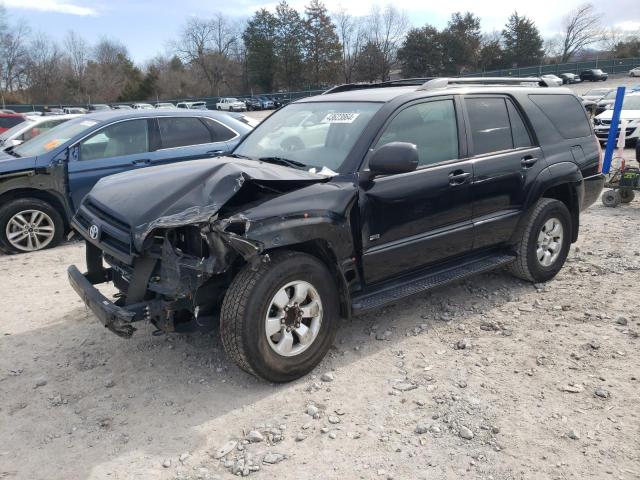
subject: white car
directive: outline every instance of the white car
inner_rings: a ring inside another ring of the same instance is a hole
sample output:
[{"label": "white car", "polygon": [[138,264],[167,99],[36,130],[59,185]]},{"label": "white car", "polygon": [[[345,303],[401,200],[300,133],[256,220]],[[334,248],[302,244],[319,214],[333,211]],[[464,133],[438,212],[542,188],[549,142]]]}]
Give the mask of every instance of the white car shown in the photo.
[{"label": "white car", "polygon": [[154,106],[148,103],[134,103],[133,105],[133,109],[154,109]]},{"label": "white car", "polygon": [[629,71],[629,76],[632,77],[640,77],[640,66],[634,68]]},{"label": "white car", "polygon": [[552,74],[545,74],[540,77],[552,83],[556,86],[562,86],[563,82],[562,78]]},{"label": "white car", "polygon": [[156,109],[173,109],[177,107],[172,103],[168,102],[159,102],[161,103],[156,103],[155,106]]},{"label": "white car", "polygon": [[0,134],[0,148],[2,150],[19,145],[67,121],[80,116],[79,114],[70,114],[66,115],[44,116],[35,116],[27,115],[26,120]]},{"label": "white car", "polygon": [[206,102],[202,101],[198,101],[194,102],[179,102],[176,106],[177,108],[188,109],[203,110],[207,110],[207,106]]},{"label": "white car", "polygon": [[[640,93],[631,93],[626,95],[623,101],[622,109],[620,117],[620,124],[623,124],[626,120],[625,141],[630,142],[640,138]],[[613,114],[613,109],[609,108],[594,118],[594,126],[596,134],[600,141],[606,141],[608,137],[610,127]]]},{"label": "white car", "polygon": [[245,103],[235,98],[221,98],[219,102],[216,103],[216,109],[226,111],[246,111],[247,108]]}]

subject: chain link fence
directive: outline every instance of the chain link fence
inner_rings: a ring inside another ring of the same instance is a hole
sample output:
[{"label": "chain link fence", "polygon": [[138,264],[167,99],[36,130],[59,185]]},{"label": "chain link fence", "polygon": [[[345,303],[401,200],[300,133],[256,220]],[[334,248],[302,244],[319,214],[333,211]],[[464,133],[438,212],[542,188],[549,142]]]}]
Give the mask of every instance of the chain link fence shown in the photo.
[{"label": "chain link fence", "polygon": [[626,73],[635,67],[640,66],[640,57],[636,58],[612,59],[595,60],[580,62],[576,62],[511,68],[479,72],[467,74],[465,76],[475,77],[492,76],[508,76],[519,77],[538,76],[546,74],[553,74],[570,73],[579,74],[581,71],[591,69],[601,69],[610,74],[615,74]]},{"label": "chain link fence", "polygon": [[[517,77],[538,76],[546,74],[575,73],[589,69],[601,69],[611,74],[625,74],[633,68],[640,65],[640,57],[635,58],[613,59],[598,59],[589,61],[521,67],[478,72],[466,74],[463,76],[472,77],[497,76]],[[242,100],[253,97],[265,96],[279,100],[287,103],[302,98],[321,94],[325,89],[310,89],[296,92],[279,92],[250,95],[241,95],[233,97]],[[82,107],[87,105],[69,104],[29,104],[11,105],[7,104],[4,108],[23,113],[42,111],[48,108],[58,108],[78,106]],[[157,102],[170,102],[174,104],[181,102],[206,102],[208,109],[215,109],[217,101],[222,97],[212,96],[189,98],[157,99]],[[135,102],[117,102],[110,105],[131,104]]]}]

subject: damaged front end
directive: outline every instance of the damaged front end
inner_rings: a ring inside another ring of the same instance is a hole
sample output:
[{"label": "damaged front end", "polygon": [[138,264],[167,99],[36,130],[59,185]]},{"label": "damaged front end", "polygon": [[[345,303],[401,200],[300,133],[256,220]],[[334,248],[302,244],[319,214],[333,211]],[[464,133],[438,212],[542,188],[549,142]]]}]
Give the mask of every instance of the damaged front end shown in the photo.
[{"label": "damaged front end", "polygon": [[[199,191],[183,188],[181,197],[171,199],[170,207],[163,207],[162,214],[158,215],[158,205],[169,202],[167,198],[159,199],[155,205],[146,200],[144,214],[134,218],[121,217],[109,204],[110,191],[105,196],[99,188],[87,197],[73,220],[73,227],[86,238],[87,272],[83,274],[74,266],[69,267],[68,274],[72,286],[105,327],[122,337],[130,337],[135,330],[133,323],[140,321],[151,321],[159,330],[167,332],[210,328],[217,319],[224,294],[237,271],[248,263],[268,260],[261,242],[248,237],[252,222],[241,212],[248,206],[319,181],[325,181],[322,177],[296,173],[294,178],[287,181],[270,173],[270,178],[254,178],[235,166],[222,163],[211,172],[219,188],[212,188],[211,178],[205,179]],[[107,299],[94,285],[112,281],[118,291],[115,302]],[[207,187],[211,190],[203,195]]]}]

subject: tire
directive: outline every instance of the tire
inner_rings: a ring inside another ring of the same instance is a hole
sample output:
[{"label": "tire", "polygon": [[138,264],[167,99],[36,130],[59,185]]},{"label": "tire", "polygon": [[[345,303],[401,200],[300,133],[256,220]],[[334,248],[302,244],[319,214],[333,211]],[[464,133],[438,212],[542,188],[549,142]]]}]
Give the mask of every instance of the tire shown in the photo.
[{"label": "tire", "polygon": [[[339,313],[338,294],[333,277],[325,266],[316,258],[306,254],[289,251],[279,251],[270,254],[270,261],[261,263],[256,267],[248,264],[237,274],[228,289],[222,304],[220,330],[223,346],[228,355],[246,372],[272,382],[287,382],[304,376],[320,363],[333,343],[338,325]],[[299,303],[304,306],[317,295],[321,308],[308,310],[320,315],[320,322],[303,317],[302,321],[315,336],[306,346],[302,343],[297,328],[289,334],[294,340],[292,350],[282,349],[283,355],[276,350],[284,346],[285,328],[295,327],[295,323],[289,327],[289,322],[295,322],[296,312],[290,307],[298,308],[292,297],[287,298],[289,313],[275,305],[276,295],[282,292],[293,292],[293,287],[282,288],[292,284],[310,284],[307,297]],[[268,317],[277,318],[282,315],[279,321],[287,323],[274,326],[280,330],[268,337],[266,328]],[[302,349],[298,354],[294,349]]]},{"label": "tire", "polygon": [[[570,248],[572,227],[571,215],[565,204],[555,199],[541,198],[532,208],[523,221],[516,235],[515,251],[517,256],[516,260],[508,267],[511,273],[521,279],[537,283],[549,281],[558,273],[564,264]],[[539,249],[544,253],[544,260],[539,259]],[[544,235],[543,242],[539,240]],[[556,230],[558,224],[560,229]]]},{"label": "tire", "polygon": [[[9,253],[22,253],[55,247],[62,241],[64,232],[64,224],[61,214],[55,208],[45,201],[35,198],[20,198],[11,201],[0,208],[0,250]],[[8,235],[12,233],[16,234],[20,233],[19,226],[24,224],[25,219],[28,223],[33,220],[38,222],[35,229],[29,230],[29,234],[24,239],[15,239],[11,241]]]},{"label": "tire", "polygon": [[601,200],[604,206],[612,208],[616,207],[622,202],[620,193],[616,190],[606,190],[602,195]]},{"label": "tire", "polygon": [[635,192],[632,190],[627,189],[623,189],[619,191],[619,194],[621,203],[630,203],[635,197]]}]

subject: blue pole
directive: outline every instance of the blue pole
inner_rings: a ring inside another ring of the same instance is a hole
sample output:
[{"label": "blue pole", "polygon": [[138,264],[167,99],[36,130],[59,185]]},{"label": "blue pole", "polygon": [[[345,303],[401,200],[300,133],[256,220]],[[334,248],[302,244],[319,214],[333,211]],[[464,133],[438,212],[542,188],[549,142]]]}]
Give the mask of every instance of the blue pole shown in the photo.
[{"label": "blue pole", "polygon": [[616,145],[617,136],[619,128],[619,123],[625,91],[625,87],[618,87],[611,121],[603,163],[602,173],[608,174],[610,170],[613,155]]}]

